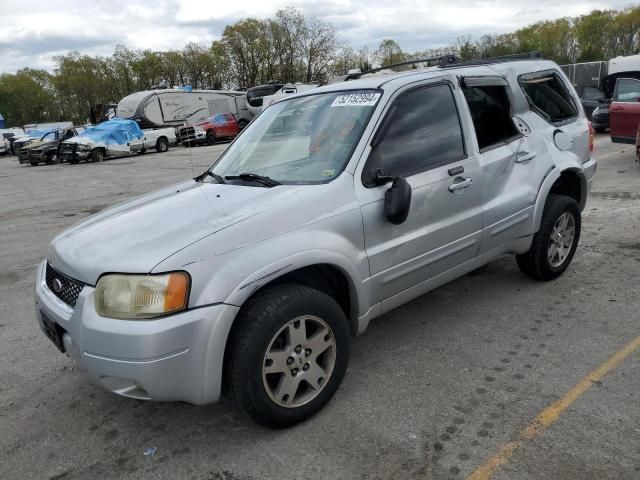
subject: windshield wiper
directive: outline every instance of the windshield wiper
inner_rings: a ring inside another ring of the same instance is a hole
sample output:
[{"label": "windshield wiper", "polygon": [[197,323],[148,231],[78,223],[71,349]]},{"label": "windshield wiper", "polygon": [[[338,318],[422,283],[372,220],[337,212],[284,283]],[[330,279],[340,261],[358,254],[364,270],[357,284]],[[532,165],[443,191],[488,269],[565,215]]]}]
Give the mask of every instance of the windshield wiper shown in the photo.
[{"label": "windshield wiper", "polygon": [[196,182],[204,180],[207,176],[210,176],[220,183],[224,184],[225,183],[226,183],[223,177],[217,174],[210,171],[211,170],[206,170],[201,174],[193,178]]},{"label": "windshield wiper", "polygon": [[281,184],[281,183],[268,177],[252,173],[241,173],[238,175],[231,175],[223,177],[227,180],[236,180],[253,181],[259,183],[268,187],[273,187]]}]

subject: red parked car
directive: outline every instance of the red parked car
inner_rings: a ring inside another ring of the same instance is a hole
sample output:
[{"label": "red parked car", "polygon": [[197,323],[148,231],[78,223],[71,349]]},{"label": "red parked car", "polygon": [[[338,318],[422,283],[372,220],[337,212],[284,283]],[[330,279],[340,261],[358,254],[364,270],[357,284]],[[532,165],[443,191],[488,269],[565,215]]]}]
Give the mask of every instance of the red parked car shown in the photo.
[{"label": "red parked car", "polygon": [[201,122],[192,125],[188,125],[178,128],[177,140],[186,146],[205,143],[208,145],[214,145],[218,140],[235,138],[239,131],[238,123],[234,116],[230,113],[219,113]]},{"label": "red parked car", "polygon": [[[640,78],[632,78],[631,75],[628,77],[621,77],[616,80],[612,101],[609,110],[609,122],[611,138],[613,142],[620,143],[637,144],[639,135],[638,130],[640,126]],[[636,73],[634,76],[640,76]]]}]

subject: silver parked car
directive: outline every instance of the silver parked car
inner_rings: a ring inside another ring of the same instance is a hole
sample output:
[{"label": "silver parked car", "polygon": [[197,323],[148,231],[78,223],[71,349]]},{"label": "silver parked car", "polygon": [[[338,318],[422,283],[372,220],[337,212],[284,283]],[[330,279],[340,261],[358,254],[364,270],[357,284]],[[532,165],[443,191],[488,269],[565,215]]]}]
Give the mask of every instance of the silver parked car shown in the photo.
[{"label": "silver parked car", "polygon": [[520,270],[537,281],[559,277],[572,261],[580,237],[581,215],[596,170],[590,128],[575,90],[556,64],[542,59],[449,65],[386,75],[369,75],[284,98],[259,115],[208,170],[198,177],[116,206],[83,221],[55,238],[37,272],[36,306],[39,325],[60,350],[69,353],[94,382],[124,397],[161,401],[183,401],[199,405],[216,402],[225,390],[254,420],[271,427],[290,426],[313,415],[334,395],[347,369],[351,337],[365,331],[370,320],[502,255],[515,254]]}]

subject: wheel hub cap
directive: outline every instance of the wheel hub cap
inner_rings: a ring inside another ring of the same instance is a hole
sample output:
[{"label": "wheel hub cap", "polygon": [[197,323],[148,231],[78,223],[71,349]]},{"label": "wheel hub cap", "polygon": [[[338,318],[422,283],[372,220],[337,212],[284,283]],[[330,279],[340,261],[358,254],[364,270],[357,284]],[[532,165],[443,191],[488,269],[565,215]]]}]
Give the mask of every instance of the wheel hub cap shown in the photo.
[{"label": "wheel hub cap", "polygon": [[565,212],[559,217],[554,226],[551,234],[548,249],[548,260],[552,267],[558,267],[562,265],[568,257],[573,245],[575,236],[575,219],[571,213]]},{"label": "wheel hub cap", "polygon": [[336,343],[332,330],[324,320],[314,316],[301,316],[290,321],[281,328],[271,340],[264,357],[262,371],[263,386],[270,399],[279,406],[290,408],[299,407],[314,399],[326,386],[334,368],[336,356]]}]

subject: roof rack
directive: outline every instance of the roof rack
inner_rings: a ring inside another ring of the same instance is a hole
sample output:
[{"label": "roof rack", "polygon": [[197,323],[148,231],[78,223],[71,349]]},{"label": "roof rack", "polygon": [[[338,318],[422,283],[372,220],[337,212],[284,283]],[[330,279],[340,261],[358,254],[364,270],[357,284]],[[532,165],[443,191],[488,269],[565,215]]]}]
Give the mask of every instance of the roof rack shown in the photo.
[{"label": "roof rack", "polygon": [[401,66],[411,65],[421,63],[426,63],[430,66],[437,66],[440,68],[448,68],[466,66],[483,65],[523,60],[538,60],[543,58],[542,53],[537,51],[507,55],[488,58],[484,58],[462,62],[455,55],[451,54],[435,57],[412,60],[384,66],[375,68],[361,73],[358,69],[349,72],[345,77],[337,77],[338,81],[347,81],[357,79],[364,75]]},{"label": "roof rack", "polygon": [[543,58],[542,53],[538,51],[532,51],[532,52],[513,54],[488,58],[484,58],[462,62],[458,62],[450,64],[442,65],[439,67],[445,68],[480,65],[485,65],[490,64],[524,60],[539,60]]},{"label": "roof rack", "polygon": [[455,64],[458,62],[458,58],[454,55],[451,54],[437,57],[419,59],[406,61],[380,67],[379,67],[362,72],[357,71],[349,74],[346,76],[345,81],[357,79],[366,74],[369,74],[384,70],[391,69],[396,67],[416,64],[421,63],[431,64],[428,66],[437,66],[442,67]]}]

